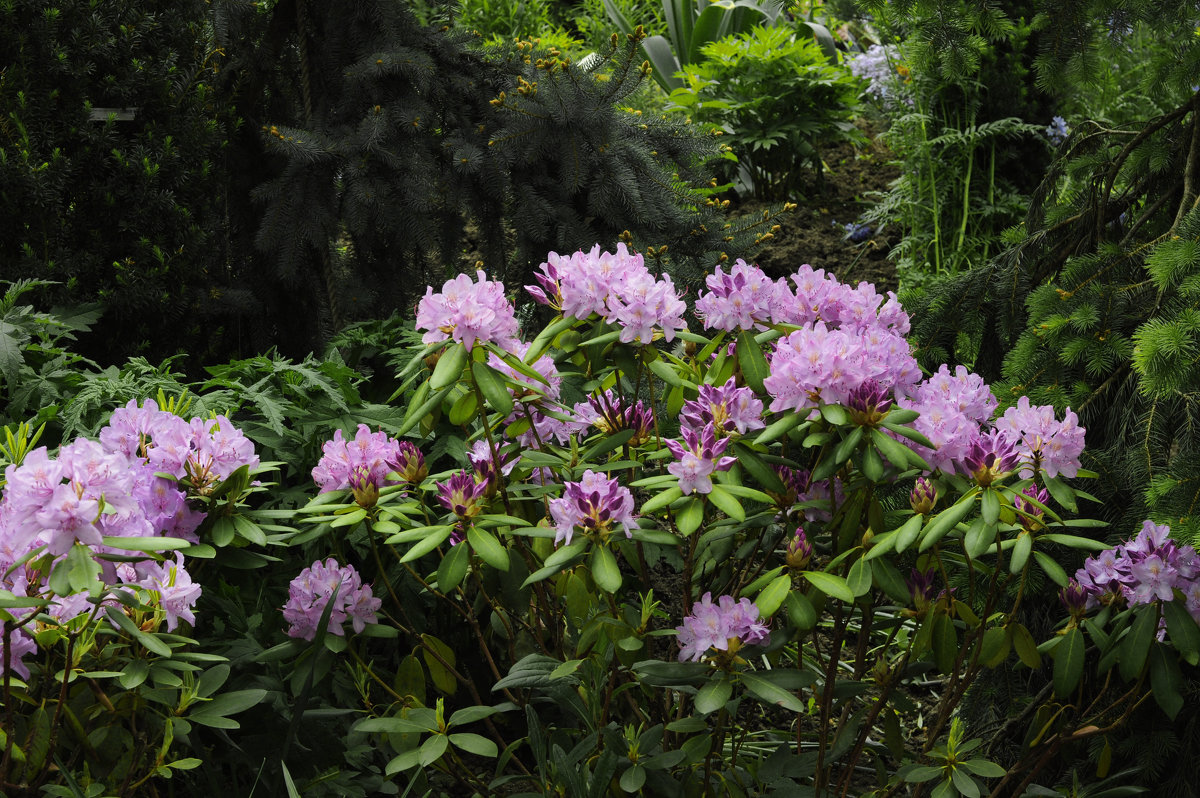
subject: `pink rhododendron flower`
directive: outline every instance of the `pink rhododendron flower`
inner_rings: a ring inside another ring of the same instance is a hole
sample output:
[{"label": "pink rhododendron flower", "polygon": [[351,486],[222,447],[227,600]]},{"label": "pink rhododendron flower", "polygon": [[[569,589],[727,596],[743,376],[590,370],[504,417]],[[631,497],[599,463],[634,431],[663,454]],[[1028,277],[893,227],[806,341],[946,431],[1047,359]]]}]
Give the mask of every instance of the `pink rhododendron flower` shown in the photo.
[{"label": "pink rhododendron flower", "polygon": [[668,472],[679,478],[679,487],[686,496],[694,492],[705,494],[712,492],[711,475],[717,471],[726,471],[736,462],[736,458],[722,456],[732,439],[716,437],[714,427],[711,423],[699,430],[691,427],[681,428],[682,443],[672,440],[666,441],[666,445],[677,460],[667,466]]},{"label": "pink rhododendron flower", "polygon": [[1023,478],[1031,478],[1037,468],[1051,477],[1061,474],[1067,477],[1075,477],[1080,465],[1079,459],[1084,447],[1084,429],[1078,426],[1077,415],[1067,408],[1061,422],[1056,420],[1053,406],[1031,406],[1028,397],[1022,396],[1015,407],[1008,408],[1002,417],[996,421],[996,428],[1006,431],[1016,443],[1017,448],[1022,457],[1021,474]]},{"label": "pink rhododendron flower", "polygon": [[563,497],[549,501],[551,515],[556,527],[555,542],[569,545],[576,530],[583,530],[585,534],[598,534],[605,538],[619,525],[623,527],[627,536],[631,537],[633,528],[637,527],[633,498],[629,489],[622,486],[617,481],[589,469],[583,475],[581,481],[565,483]]},{"label": "pink rhododendron flower", "polygon": [[729,651],[731,642],[737,641],[739,645],[760,643],[768,638],[770,629],[759,621],[759,611],[757,606],[746,597],[736,601],[730,595],[722,596],[714,606],[711,593],[706,593],[692,608],[691,614],[685,617],[682,625],[676,628],[680,648],[679,661],[689,660],[698,661],[711,650]]},{"label": "pink rhododendron flower", "polygon": [[320,620],[335,590],[337,595],[329,616],[327,631],[335,636],[345,636],[344,625],[349,619],[356,633],[361,633],[367,624],[377,622],[377,611],[383,602],[373,596],[370,585],[363,585],[356,569],[351,565],[340,567],[335,559],[329,558],[323,562],[317,561],[300,573],[289,585],[289,599],[283,608],[283,617],[290,625],[287,635],[311,641],[315,638]]},{"label": "pink rhododendron flower", "polygon": [[485,271],[477,270],[478,283],[463,273],[444,283],[441,293],[434,293],[431,286],[417,306],[416,329],[427,331],[423,337],[424,343],[428,344],[452,338],[464,344],[469,351],[477,341],[494,343],[510,351],[517,343],[518,325],[512,304],[507,300],[502,282],[486,280]]}]

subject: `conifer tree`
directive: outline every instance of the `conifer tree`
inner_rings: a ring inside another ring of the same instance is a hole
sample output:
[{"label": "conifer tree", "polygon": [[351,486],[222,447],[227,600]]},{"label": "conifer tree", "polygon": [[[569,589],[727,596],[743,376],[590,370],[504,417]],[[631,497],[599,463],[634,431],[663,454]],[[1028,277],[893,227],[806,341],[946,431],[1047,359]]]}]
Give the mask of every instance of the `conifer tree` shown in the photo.
[{"label": "conifer tree", "polygon": [[[1200,73],[1200,49],[1194,3],[1162,1],[1137,4],[1096,0],[1046,3],[1034,24],[1041,32],[1037,65],[1042,88],[1059,92],[1072,85],[1085,90],[1101,78],[1106,47],[1118,46],[1141,23],[1162,42],[1144,68],[1145,115],[1122,124],[1094,121],[1076,123],[1034,196],[1024,226],[1013,232],[1002,255],[910,299],[920,321],[915,330],[927,364],[952,356],[973,363],[986,378],[1003,377],[1008,402],[1025,393],[1033,402],[1072,406],[1087,429],[1089,467],[1101,474],[1096,491],[1121,531],[1148,515],[1170,523],[1174,534],[1188,540],[1200,536],[1200,94],[1193,82]],[[933,27],[924,35],[941,36]]]},{"label": "conifer tree", "polygon": [[[717,205],[694,188],[707,179],[702,160],[718,153],[718,143],[677,124],[646,119],[616,107],[646,76],[633,37],[615,37],[609,48],[580,65],[527,41],[493,54],[470,45],[470,37],[452,29],[421,26],[406,3],[287,0],[276,5],[266,31],[286,31],[271,44],[272,52],[286,53],[279,41],[291,42],[295,68],[279,70],[274,81],[293,75],[297,107],[252,120],[264,137],[272,174],[258,191],[263,213],[255,243],[271,258],[267,281],[289,297],[288,316],[305,319],[313,333],[339,326],[360,308],[376,314],[412,307],[419,289],[480,260],[491,274],[515,284],[550,251],[567,252],[599,243],[611,247],[623,233],[643,246],[665,247],[676,262],[712,264],[722,255],[739,256],[771,227],[769,218],[740,233],[727,228]],[[244,97],[238,107],[251,108],[253,98]]]}]

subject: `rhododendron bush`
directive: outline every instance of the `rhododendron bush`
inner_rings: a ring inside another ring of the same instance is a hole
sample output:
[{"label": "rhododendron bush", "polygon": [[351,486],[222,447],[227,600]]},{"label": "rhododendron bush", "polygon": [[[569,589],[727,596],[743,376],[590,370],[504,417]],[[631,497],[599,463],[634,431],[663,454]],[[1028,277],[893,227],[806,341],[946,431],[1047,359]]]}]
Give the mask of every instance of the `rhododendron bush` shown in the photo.
[{"label": "rhododendron bush", "polygon": [[[37,664],[45,629],[72,629],[69,615],[130,633],[149,659],[184,657],[188,640],[166,634],[193,622],[192,597],[207,586],[186,571],[192,557],[271,556],[275,578],[288,581],[274,646],[253,662],[289,664],[272,698],[302,714],[317,695],[354,745],[370,744],[372,784],[446,794],[616,794],[1017,795],[1039,784],[1049,763],[1079,741],[1111,735],[1148,697],[1172,718],[1180,710],[1182,670],[1200,659],[1200,560],[1151,521],[1132,541],[1111,549],[1091,536],[1103,523],[1078,515],[1085,432],[1072,411],[1033,406],[1024,397],[1003,411],[988,384],[961,365],[922,374],[905,338],[910,320],[896,298],[807,267],[779,280],[742,261],[717,267],[689,308],[681,289],[624,246],[548,257],[526,292],[547,323],[522,330],[511,295],[482,271],[428,289],[415,318],[423,339],[399,374],[403,419],[391,429],[329,429],[302,507],[247,509],[257,457],[227,418],[185,421],[148,403],[119,410],[98,440],[27,452],[9,471],[0,516],[6,685],[56,678]],[[1039,704],[1021,715],[1016,756],[986,754],[958,713],[965,694],[990,672],[1026,668]],[[325,690],[332,673],[348,673],[354,689]]]}]

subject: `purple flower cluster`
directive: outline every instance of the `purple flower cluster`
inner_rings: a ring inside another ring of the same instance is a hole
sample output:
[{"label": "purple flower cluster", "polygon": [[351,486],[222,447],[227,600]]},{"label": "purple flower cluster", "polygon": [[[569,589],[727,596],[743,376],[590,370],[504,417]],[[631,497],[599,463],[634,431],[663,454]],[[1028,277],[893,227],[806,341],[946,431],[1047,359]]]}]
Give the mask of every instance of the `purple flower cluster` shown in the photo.
[{"label": "purple flower cluster", "polygon": [[124,563],[117,567],[118,576],[124,586],[137,586],[156,595],[158,607],[163,611],[168,631],[174,632],[180,619],[191,625],[195,624],[194,607],[202,591],[200,585],[194,583],[184,566],[183,555],[176,551],[174,562],[165,562],[142,561],[134,564]]},{"label": "purple flower cluster", "polygon": [[374,597],[370,585],[363,585],[359,574],[351,564],[340,568],[335,558],[328,558],[325,562],[315,561],[312,566],[303,570],[289,585],[289,598],[282,610],[284,619],[290,624],[288,636],[311,641],[315,638],[320,620],[336,589],[337,595],[328,620],[327,632],[338,636],[345,636],[343,626],[348,619],[356,633],[361,633],[367,623],[377,623],[376,611],[381,607],[381,599]]},{"label": "purple flower cluster", "polygon": [[767,391],[773,398],[769,409],[775,412],[787,410],[802,411],[823,404],[845,404],[854,390],[870,379],[892,392],[905,392],[920,380],[920,371],[903,335],[892,329],[876,327],[863,329],[828,327],[824,321],[801,328],[780,340],[771,363],[771,374],[763,381]]},{"label": "purple flower cluster", "polygon": [[912,426],[934,444],[934,449],[930,450],[918,445],[909,444],[935,468],[950,473],[958,469],[972,444],[990,418],[998,403],[989,387],[982,378],[959,365],[952,376],[944,363],[939,370],[917,386],[909,397],[902,397],[898,403],[901,407],[918,411],[921,415]]},{"label": "purple flower cluster", "polygon": [[579,482],[565,482],[564,495],[549,502],[551,515],[556,527],[555,542],[569,545],[577,528],[589,535],[597,534],[606,539],[618,523],[623,526],[627,536],[631,537],[633,529],[637,526],[632,493],[613,479],[588,469]]},{"label": "purple flower cluster", "polygon": [[758,644],[769,638],[769,628],[759,621],[759,611],[757,606],[746,597],[736,601],[732,596],[721,596],[715,605],[712,601],[711,593],[705,593],[700,602],[693,605],[691,614],[683,618],[683,625],[676,628],[680,647],[679,660],[698,661],[712,649],[722,652],[735,652],[744,644]]},{"label": "purple flower cluster", "polygon": [[360,492],[367,492],[367,486],[374,486],[376,497],[379,489],[384,486],[392,473],[398,469],[401,453],[400,444],[383,432],[372,433],[367,425],[359,424],[354,439],[348,442],[344,439],[342,430],[336,430],[333,438],[323,445],[323,455],[311,475],[322,493],[356,487],[356,499]]},{"label": "purple flower cluster", "polygon": [[434,293],[430,286],[417,307],[416,329],[427,330],[423,338],[425,344],[451,339],[462,342],[470,351],[477,341],[492,342],[508,350],[516,344],[518,327],[513,306],[506,298],[503,283],[487,280],[485,272],[478,269],[476,283],[467,274],[459,274],[454,279],[446,281],[440,293]]},{"label": "purple flower cluster", "polygon": [[[847,57],[846,64],[852,74],[869,83],[864,93],[886,106],[894,104],[903,93],[903,75],[907,74],[898,67],[900,56],[897,46],[876,44],[871,46],[864,52]],[[911,104],[911,98],[905,101]]]},{"label": "purple flower cluster", "polygon": [[736,330],[749,330],[763,327],[782,313],[781,303],[786,301],[790,294],[782,280],[774,281],[767,277],[763,271],[738,258],[728,274],[723,273],[721,265],[716,266],[713,273],[705,279],[709,293],[701,293],[695,304],[695,310],[707,329]]},{"label": "purple flower cluster", "polygon": [[460,471],[451,476],[447,481],[436,484],[439,502],[458,517],[460,521],[467,520],[476,516],[482,511],[484,498],[487,492],[488,485],[486,481],[480,481],[469,471]]},{"label": "purple flower cluster", "polygon": [[1001,477],[1015,470],[1020,460],[1012,441],[1005,432],[997,429],[977,435],[963,459],[964,470],[972,477],[980,487],[987,487]]},{"label": "purple flower cluster", "polygon": [[1147,520],[1136,538],[1104,551],[1086,561],[1075,575],[1075,580],[1086,594],[1088,608],[1122,599],[1130,605],[1146,604],[1157,600],[1172,601],[1177,589],[1183,594],[1188,612],[1200,622],[1200,560],[1192,546],[1180,546],[1169,537],[1170,527]]},{"label": "purple flower cluster", "polygon": [[589,252],[578,251],[567,257],[550,252],[547,262],[540,264],[541,273],[535,275],[538,285],[525,286],[536,301],[560,310],[563,315],[585,320],[595,313],[621,329],[620,340],[626,343],[634,342],[650,343],[657,333],[670,342],[678,331],[687,329],[683,317],[686,307],[670,277],[664,274],[659,281],[646,269],[642,255],[631,254],[622,242],[615,253],[601,252],[598,244]]},{"label": "purple flower cluster", "polygon": [[1071,129],[1062,116],[1055,115],[1052,119],[1051,123],[1045,128],[1045,134],[1052,144],[1055,146],[1061,145],[1071,133]]},{"label": "purple flower cluster", "polygon": [[697,399],[685,402],[679,416],[681,428],[698,432],[707,426],[712,425],[717,436],[721,437],[736,434],[743,435],[752,430],[763,428],[766,424],[762,421],[763,405],[750,387],[737,387],[735,380],[732,376],[723,386],[700,385]]},{"label": "purple flower cluster", "polygon": [[1084,447],[1084,429],[1078,426],[1078,417],[1068,407],[1061,422],[1056,420],[1054,408],[1050,406],[1031,406],[1028,397],[1022,396],[1015,407],[1010,407],[996,422],[996,428],[1007,433],[1014,442],[1021,459],[1021,476],[1028,479],[1039,469],[1051,477],[1061,474],[1067,477],[1076,477],[1080,464],[1079,459]]},{"label": "purple flower cluster", "polygon": [[[27,564],[13,568],[17,561],[40,547],[59,560],[78,542],[98,553],[129,553],[117,547],[104,545],[104,538],[171,536],[196,541],[195,531],[205,516],[188,505],[188,496],[176,480],[187,477],[193,490],[203,493],[242,466],[256,467],[259,462],[252,443],[225,418],[184,420],[148,400],[140,406],[135,400],[114,412],[96,441],[80,437],[61,447],[53,457],[44,446],[30,451],[20,464],[7,466],[0,508],[0,588],[21,596],[52,598],[47,613],[62,624],[96,608],[85,595],[53,596],[44,583],[44,571]],[[190,579],[179,553],[172,562],[158,563],[150,559],[133,562],[98,561],[105,584],[141,590],[163,613],[169,630],[173,631],[181,620],[194,624],[193,608],[202,589]],[[13,671],[28,675],[18,659],[37,647],[23,629],[12,638]],[[157,476],[159,471],[176,477]]]},{"label": "purple flower cluster", "polygon": [[730,442],[730,437],[718,438],[711,423],[700,429],[686,427],[681,429],[682,442],[671,440],[666,441],[666,446],[677,460],[667,466],[668,472],[679,478],[679,487],[685,496],[694,492],[705,494],[712,492],[711,475],[718,471],[727,471],[737,459],[723,455]]},{"label": "purple flower cluster", "polygon": [[486,440],[476,440],[468,454],[468,459],[475,471],[476,481],[483,483],[485,487],[485,491],[490,495],[498,488],[499,484],[496,461],[499,460],[499,471],[501,476],[508,476],[517,464],[519,458],[515,452],[506,453],[497,449],[495,459],[491,447]]}]

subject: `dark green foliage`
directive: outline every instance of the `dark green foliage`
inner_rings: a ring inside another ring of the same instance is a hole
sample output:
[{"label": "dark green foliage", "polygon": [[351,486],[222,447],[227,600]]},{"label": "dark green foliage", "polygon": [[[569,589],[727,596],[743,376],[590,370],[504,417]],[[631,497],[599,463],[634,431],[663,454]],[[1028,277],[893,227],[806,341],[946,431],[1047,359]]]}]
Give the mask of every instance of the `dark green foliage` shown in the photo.
[{"label": "dark green foliage", "polygon": [[[230,120],[217,104],[209,78],[220,57],[206,33],[207,4],[198,0],[151,2],[68,0],[52,4],[15,0],[0,5],[0,278],[36,277],[59,281],[48,293],[61,302],[101,301],[106,311],[93,341],[104,346],[104,356],[117,358],[140,351],[156,357],[184,349],[200,354],[218,351],[243,307],[230,299],[221,168]],[[121,111],[104,116],[105,107]]]},{"label": "dark green foliage", "polygon": [[852,121],[858,108],[858,82],[840,65],[829,63],[824,49],[804,30],[798,31],[789,26],[757,27],[746,33],[707,44],[701,49],[705,59],[684,68],[684,87],[672,92],[672,100],[690,109],[695,120],[716,122],[728,133],[723,139],[737,157],[736,172],[744,186],[758,198],[783,199],[794,197],[801,189],[805,173],[811,170],[819,187],[823,176],[821,148],[848,141],[865,144],[865,138]]},{"label": "dark green foliage", "polygon": [[[1168,523],[1180,539],[1193,540],[1200,531],[1200,308],[1200,102],[1190,86],[1179,91],[1177,66],[1192,62],[1200,48],[1182,4],[1155,4],[1162,12],[1152,33],[1163,45],[1145,50],[1148,72],[1160,76],[1145,118],[1115,128],[1100,122],[1078,121],[1035,195],[1023,228],[1011,237],[1010,247],[992,262],[943,283],[910,301],[925,358],[949,355],[970,362],[988,379],[1002,375],[1008,389],[997,394],[1004,404],[1025,393],[1033,402],[1074,408],[1087,430],[1086,466],[1102,474],[1096,492],[1105,502],[1103,512],[1117,522],[1113,534],[1127,537],[1146,516]],[[1035,25],[1056,35],[1043,38],[1042,70],[1083,70],[1087,53],[1071,43],[1070,36],[1096,34],[1096,50],[1123,44],[1108,41],[1124,29],[1094,24],[1122,12],[1123,4],[1097,3],[1056,6]],[[1081,17],[1089,21],[1082,31],[1070,27]],[[1086,107],[1086,87],[1073,102]],[[1155,104],[1171,109],[1153,116]]]},{"label": "dark green foliage", "polygon": [[290,113],[262,120],[267,154],[279,168],[258,193],[263,211],[255,243],[270,259],[266,283],[288,292],[286,315],[308,319],[308,348],[352,318],[412,307],[422,289],[480,261],[492,275],[516,283],[550,251],[567,252],[599,243],[610,247],[625,230],[638,242],[666,246],[677,262],[699,258],[710,264],[723,252],[740,255],[739,239],[724,240],[719,210],[691,187],[707,179],[701,161],[717,147],[678,124],[648,120],[615,107],[644,80],[634,39],[621,38],[583,65],[571,63],[557,51],[542,52],[529,42],[490,53],[468,47],[464,34],[421,27],[405,4],[301,2],[294,9],[301,21],[293,25],[282,4],[274,12],[299,58],[301,105]]}]

